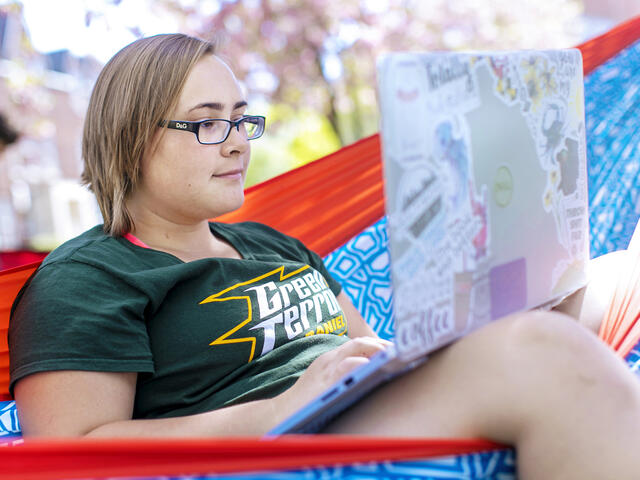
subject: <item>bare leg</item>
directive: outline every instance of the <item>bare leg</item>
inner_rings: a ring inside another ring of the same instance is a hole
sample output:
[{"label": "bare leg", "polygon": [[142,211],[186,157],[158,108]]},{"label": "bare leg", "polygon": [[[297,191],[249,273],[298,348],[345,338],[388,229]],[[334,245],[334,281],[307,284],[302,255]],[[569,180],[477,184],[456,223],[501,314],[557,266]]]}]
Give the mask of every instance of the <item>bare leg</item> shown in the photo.
[{"label": "bare leg", "polygon": [[435,354],[423,366],[383,387],[333,422],[326,432],[390,436],[481,437],[516,446],[518,453],[519,479],[567,479],[638,478],[640,460],[636,454],[640,443],[640,382],[610,350],[590,332],[565,315],[543,312],[531,312],[496,321]]}]

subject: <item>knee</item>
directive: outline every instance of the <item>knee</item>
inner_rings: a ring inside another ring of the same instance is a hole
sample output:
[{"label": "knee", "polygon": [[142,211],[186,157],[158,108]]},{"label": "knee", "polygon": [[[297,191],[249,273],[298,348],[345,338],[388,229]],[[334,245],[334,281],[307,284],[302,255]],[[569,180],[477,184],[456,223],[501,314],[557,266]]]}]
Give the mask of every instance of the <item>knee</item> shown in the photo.
[{"label": "knee", "polygon": [[591,331],[579,324],[569,316],[554,312],[529,312],[506,319],[503,353],[506,352],[502,360],[521,371],[527,371],[533,374],[537,373],[548,382],[553,378],[557,382],[562,379],[567,382],[578,382],[588,386],[600,385],[605,388],[619,388],[623,386],[631,386],[635,396],[638,390],[637,382],[624,363],[614,352]]},{"label": "knee", "polygon": [[505,330],[506,340],[510,345],[525,348],[564,348],[574,345],[579,348],[585,347],[595,340],[594,334],[582,326],[569,316],[558,312],[538,311],[532,311],[515,315],[505,319]]},{"label": "knee", "polygon": [[534,363],[537,369],[553,370],[561,364],[563,368],[581,365],[586,366],[593,362],[600,362],[603,356],[614,356],[609,348],[600,341],[594,333],[578,323],[569,316],[555,312],[536,311],[523,313],[505,319],[502,338],[502,351],[506,353],[508,362],[519,362]]},{"label": "knee", "polygon": [[510,367],[507,377],[518,388],[538,394],[529,396],[531,400],[535,396],[540,403],[561,406],[563,401],[570,405],[579,397],[582,401],[592,400],[594,405],[606,401],[619,407],[621,411],[632,411],[636,416],[640,411],[640,386],[635,375],[628,369],[621,358],[592,332],[567,315],[553,312],[529,312],[508,320],[506,329],[507,357],[502,358]]}]

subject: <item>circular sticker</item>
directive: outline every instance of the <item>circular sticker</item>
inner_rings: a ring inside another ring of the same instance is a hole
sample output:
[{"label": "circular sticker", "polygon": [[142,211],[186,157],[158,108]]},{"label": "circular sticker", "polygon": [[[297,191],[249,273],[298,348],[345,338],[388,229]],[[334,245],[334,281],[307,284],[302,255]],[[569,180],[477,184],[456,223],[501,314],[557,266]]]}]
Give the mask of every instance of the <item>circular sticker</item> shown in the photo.
[{"label": "circular sticker", "polygon": [[493,193],[496,204],[501,207],[505,207],[509,205],[511,201],[513,192],[513,179],[510,171],[506,166],[502,166],[497,169],[494,180]]}]

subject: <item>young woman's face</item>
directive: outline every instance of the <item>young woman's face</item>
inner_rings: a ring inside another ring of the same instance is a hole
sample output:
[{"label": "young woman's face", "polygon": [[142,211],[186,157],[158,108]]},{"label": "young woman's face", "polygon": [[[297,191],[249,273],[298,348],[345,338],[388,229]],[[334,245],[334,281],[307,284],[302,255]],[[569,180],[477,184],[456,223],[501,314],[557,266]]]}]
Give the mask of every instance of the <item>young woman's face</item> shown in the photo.
[{"label": "young woman's face", "polygon": [[[154,147],[150,148],[143,159],[141,181],[133,193],[136,202],[143,202],[144,207],[174,223],[187,224],[218,216],[241,207],[244,199],[243,187],[250,154],[249,142],[236,128],[232,128],[227,139],[221,144],[203,145],[198,142],[194,133],[172,129],[159,129]],[[166,120],[187,121],[198,121],[210,118],[238,120],[246,112],[246,102],[237,81],[227,65],[213,55],[208,55],[196,64],[187,79],[175,110]]]}]

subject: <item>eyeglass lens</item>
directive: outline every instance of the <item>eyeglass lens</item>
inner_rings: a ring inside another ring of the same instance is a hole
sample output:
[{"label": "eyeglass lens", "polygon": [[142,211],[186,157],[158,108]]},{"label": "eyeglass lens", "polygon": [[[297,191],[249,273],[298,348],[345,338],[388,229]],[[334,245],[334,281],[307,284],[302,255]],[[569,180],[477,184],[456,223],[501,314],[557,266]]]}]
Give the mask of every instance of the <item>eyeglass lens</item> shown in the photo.
[{"label": "eyeglass lens", "polygon": [[[217,143],[225,140],[232,126],[229,122],[222,120],[210,120],[201,123],[198,132],[200,142],[205,143]],[[253,118],[243,118],[238,125],[239,132],[244,135],[248,139],[253,139],[261,134],[261,127],[259,119]]]}]

